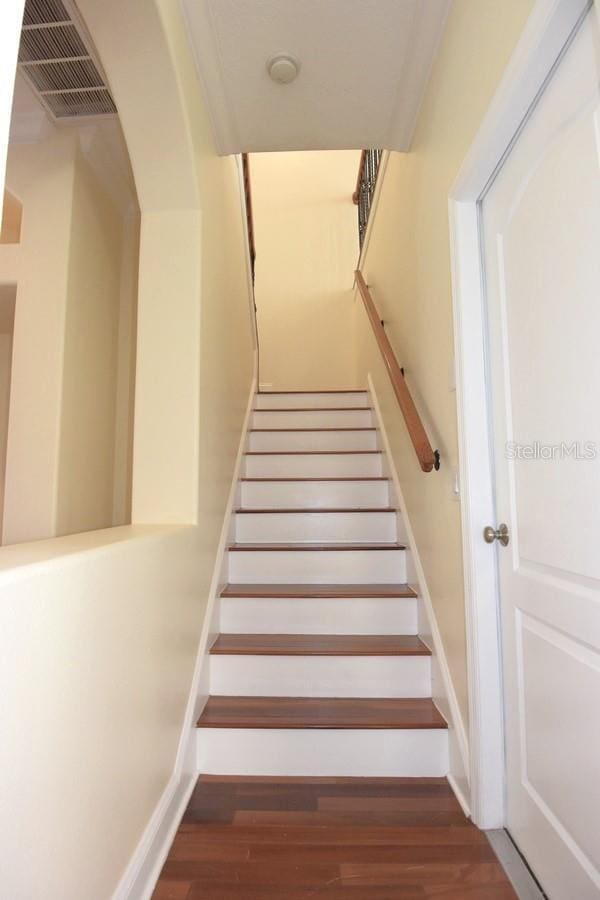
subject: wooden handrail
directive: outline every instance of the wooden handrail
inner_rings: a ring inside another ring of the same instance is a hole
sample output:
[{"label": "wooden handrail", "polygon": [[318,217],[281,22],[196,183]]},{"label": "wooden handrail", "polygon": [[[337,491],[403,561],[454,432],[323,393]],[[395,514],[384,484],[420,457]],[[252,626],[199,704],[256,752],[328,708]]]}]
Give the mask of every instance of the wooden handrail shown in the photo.
[{"label": "wooden handrail", "polygon": [[392,347],[385,332],[370,292],[361,272],[357,270],[354,275],[361,295],[398,402],[404,418],[407,429],[421,468],[425,472],[429,472],[433,469],[439,469],[439,453],[433,450],[405,380],[402,370],[399,366]]},{"label": "wooden handrail", "polygon": [[243,175],[244,183],[246,207],[249,248],[253,281],[254,281],[256,253],[254,230],[252,199],[249,158],[248,153],[242,153],[242,159]]},{"label": "wooden handrail", "polygon": [[360,189],[364,166],[365,158],[367,152],[364,148],[361,152],[356,184],[354,192],[352,196],[353,202],[357,206],[359,202],[360,193]]}]

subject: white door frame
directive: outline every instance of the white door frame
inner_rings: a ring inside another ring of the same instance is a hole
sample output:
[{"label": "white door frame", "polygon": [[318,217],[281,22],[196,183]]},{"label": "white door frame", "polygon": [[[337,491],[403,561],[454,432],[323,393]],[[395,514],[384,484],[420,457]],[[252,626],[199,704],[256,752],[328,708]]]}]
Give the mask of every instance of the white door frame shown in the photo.
[{"label": "white door frame", "polygon": [[471,807],[474,823],[485,829],[502,828],[505,823],[504,711],[502,694],[501,645],[499,618],[500,602],[495,548],[483,542],[482,532],[485,525],[496,525],[491,447],[489,387],[483,261],[478,208],[482,196],[520,130],[528,112],[559,60],[562,49],[594,0],[537,0],[487,113],[450,192],[449,209],[452,267],[463,547],[466,614],[470,728],[470,770]]}]

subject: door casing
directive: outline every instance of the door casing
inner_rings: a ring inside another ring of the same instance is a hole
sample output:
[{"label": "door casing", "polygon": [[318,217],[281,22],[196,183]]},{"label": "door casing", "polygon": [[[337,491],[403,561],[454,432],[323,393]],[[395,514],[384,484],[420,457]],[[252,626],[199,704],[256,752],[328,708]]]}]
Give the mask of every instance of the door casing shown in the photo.
[{"label": "door casing", "polygon": [[459,449],[462,534],[466,613],[470,730],[470,784],[472,820],[482,829],[502,828],[505,823],[504,783],[505,779],[501,639],[499,611],[500,601],[495,552],[481,537],[484,526],[496,523],[491,446],[489,380],[487,368],[487,339],[482,242],[479,227],[479,205],[491,181],[518,136],[532,106],[558,64],[563,51],[580,22],[594,4],[592,0],[537,0],[495,95],[449,194],[449,202]]}]

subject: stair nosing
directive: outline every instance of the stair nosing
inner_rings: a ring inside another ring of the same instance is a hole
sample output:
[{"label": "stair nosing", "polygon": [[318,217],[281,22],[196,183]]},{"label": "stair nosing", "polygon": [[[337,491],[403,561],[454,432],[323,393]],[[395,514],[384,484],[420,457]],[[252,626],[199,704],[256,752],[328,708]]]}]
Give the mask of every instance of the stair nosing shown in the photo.
[{"label": "stair nosing", "polygon": [[[280,634],[258,633],[219,633],[209,650],[209,655],[220,656],[256,656],[274,658],[322,657],[329,658],[422,658],[432,657],[432,650],[416,635],[364,635],[296,634],[284,633]],[[357,639],[364,638],[365,644],[373,643],[384,638],[386,642],[392,643],[394,639],[401,639],[405,637],[415,638],[416,647],[410,648],[399,648],[385,647],[365,649],[344,647],[344,641],[357,643]],[[294,647],[276,647],[277,641],[294,645],[294,638],[313,639],[333,638],[335,643],[339,643],[339,649],[332,646],[328,649],[324,648]],[[240,649],[233,647],[219,647],[220,638],[239,639],[240,643],[246,638],[262,638],[265,646]]]},{"label": "stair nosing", "polygon": [[[286,583],[274,584],[252,583],[227,583],[220,592],[220,597],[236,599],[303,599],[322,599],[351,600],[356,598],[365,599],[384,599],[388,600],[407,599],[416,599],[417,593],[408,583],[386,584],[308,584]],[[383,587],[392,588],[392,590],[382,591]],[[350,588],[355,589],[351,593]]]},{"label": "stair nosing", "polygon": [[[265,714],[256,716],[255,720],[248,714],[231,714],[231,720],[219,721],[211,717],[211,712],[205,707],[196,723],[197,728],[281,730],[336,730],[353,731],[376,730],[407,730],[430,731],[447,730],[448,724],[435,704],[432,698],[402,698],[407,704],[412,703],[436,713],[436,720],[431,722],[390,721],[382,713],[379,720],[351,721],[351,715],[341,716],[337,722],[331,716],[329,721],[317,720],[315,714],[305,714],[304,720],[291,717],[282,713],[278,722],[274,715],[267,721]],[[306,701],[318,707],[319,703],[337,703],[341,706],[353,704],[360,706],[375,703],[384,707],[389,704],[390,708],[399,701],[388,698],[281,697],[277,696],[261,697],[253,696],[209,695],[207,707],[212,700],[232,700],[237,703],[248,701],[255,704],[259,701],[282,701],[287,704],[296,701]]]},{"label": "stair nosing", "polygon": [[395,542],[349,542],[345,543],[325,542],[232,542],[227,549],[231,552],[335,552],[406,551],[406,545]]},{"label": "stair nosing", "polygon": [[319,427],[311,428],[252,428],[248,429],[248,434],[257,433],[287,433],[310,432],[352,432],[356,431],[361,432],[374,432],[378,430],[375,426],[360,426],[356,427],[348,426],[334,428]]},{"label": "stair nosing", "polygon": [[396,507],[364,507],[366,508],[354,507],[321,508],[315,507],[293,508],[285,507],[287,508],[245,508],[241,507],[234,510],[235,514],[297,514],[344,514],[367,513],[378,513],[391,514],[399,512]]},{"label": "stair nosing", "polygon": [[273,408],[267,407],[253,408],[253,412],[261,413],[266,412],[270,413],[275,412],[346,412],[350,411],[373,412],[373,407],[345,407],[340,407],[277,407]]},{"label": "stair nosing", "polygon": [[383,450],[274,450],[270,451],[248,451],[243,455],[248,456],[274,456],[291,455],[296,456],[301,455],[305,456],[324,455],[383,455]]},{"label": "stair nosing", "polygon": [[333,389],[315,390],[296,390],[274,391],[257,391],[257,395],[269,396],[278,395],[291,395],[314,394],[349,394],[353,393],[368,394],[368,388],[364,388],[362,389],[343,389],[337,390]]},{"label": "stair nosing", "polygon": [[242,482],[301,482],[305,481],[316,482],[347,482],[370,481],[390,481],[389,477],[385,476],[343,476],[339,477],[331,476],[318,476],[304,477],[300,476],[292,477],[273,476],[251,477],[245,476],[238,479]]}]

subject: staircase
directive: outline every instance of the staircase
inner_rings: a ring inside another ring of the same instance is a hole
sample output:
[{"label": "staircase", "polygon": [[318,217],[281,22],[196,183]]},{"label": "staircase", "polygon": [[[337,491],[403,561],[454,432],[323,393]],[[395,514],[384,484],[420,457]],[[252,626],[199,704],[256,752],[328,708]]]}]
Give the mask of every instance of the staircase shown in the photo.
[{"label": "staircase", "polygon": [[417,595],[406,583],[406,550],[401,541],[402,519],[396,505],[367,392],[259,393],[256,399],[235,512],[234,539],[228,554],[228,582],[220,597],[220,633],[210,649],[210,697],[198,721],[198,759],[200,772],[223,775],[352,776],[439,776],[447,774],[447,725],[431,699],[431,661],[429,648],[417,637]]}]

